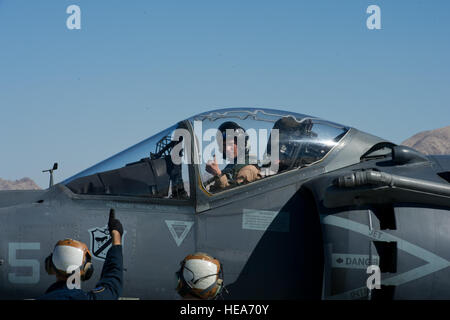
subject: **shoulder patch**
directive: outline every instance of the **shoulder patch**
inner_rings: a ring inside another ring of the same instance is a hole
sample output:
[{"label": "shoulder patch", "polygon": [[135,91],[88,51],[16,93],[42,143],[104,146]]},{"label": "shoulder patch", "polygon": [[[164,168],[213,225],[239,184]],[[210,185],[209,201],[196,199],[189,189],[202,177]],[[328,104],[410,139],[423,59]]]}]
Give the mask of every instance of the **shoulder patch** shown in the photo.
[{"label": "shoulder patch", "polygon": [[98,287],[92,290],[91,292],[95,294],[103,292],[105,289],[105,288],[101,286],[99,287]]}]

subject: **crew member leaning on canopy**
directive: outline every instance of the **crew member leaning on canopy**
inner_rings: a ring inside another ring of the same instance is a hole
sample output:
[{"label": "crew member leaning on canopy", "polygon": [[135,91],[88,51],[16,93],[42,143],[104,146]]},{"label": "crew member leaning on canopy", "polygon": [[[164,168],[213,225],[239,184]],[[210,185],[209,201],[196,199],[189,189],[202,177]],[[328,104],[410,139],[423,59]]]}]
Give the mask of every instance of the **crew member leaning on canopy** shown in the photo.
[{"label": "crew member leaning on canopy", "polygon": [[[220,170],[216,159],[214,156],[214,161],[209,161],[206,165],[206,171],[214,176],[214,184],[211,188],[211,191],[216,191],[241,184],[252,182],[261,178],[260,171],[256,165],[249,164],[249,158],[247,142],[248,138],[244,129],[234,122],[224,122],[218,129],[218,134],[221,134],[223,143],[222,148],[223,158],[233,159],[233,162],[229,164],[222,170]],[[243,135],[241,139],[245,136],[245,152],[244,163],[238,163],[239,159],[238,154],[238,142],[240,138],[239,135]],[[228,130],[228,134],[234,130],[235,134],[233,141],[233,143],[227,143],[226,135]]]}]

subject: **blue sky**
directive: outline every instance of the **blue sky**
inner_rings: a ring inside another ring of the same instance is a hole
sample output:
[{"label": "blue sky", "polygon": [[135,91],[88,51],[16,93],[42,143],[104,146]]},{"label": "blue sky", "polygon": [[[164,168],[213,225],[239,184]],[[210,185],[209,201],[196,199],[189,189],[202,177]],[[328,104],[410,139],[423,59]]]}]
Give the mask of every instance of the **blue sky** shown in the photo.
[{"label": "blue sky", "polygon": [[[223,107],[267,107],[307,114],[351,126],[398,143],[418,132],[450,125],[450,1],[319,0],[315,1],[140,1],[44,0],[40,1],[0,0],[0,178],[13,180],[28,176],[45,188],[49,177],[41,172],[57,161],[61,165],[54,178],[58,182],[196,113]],[[68,30],[66,26],[66,8],[73,3],[81,7],[81,30]],[[366,8],[373,3],[381,8],[381,30],[368,30]]]}]

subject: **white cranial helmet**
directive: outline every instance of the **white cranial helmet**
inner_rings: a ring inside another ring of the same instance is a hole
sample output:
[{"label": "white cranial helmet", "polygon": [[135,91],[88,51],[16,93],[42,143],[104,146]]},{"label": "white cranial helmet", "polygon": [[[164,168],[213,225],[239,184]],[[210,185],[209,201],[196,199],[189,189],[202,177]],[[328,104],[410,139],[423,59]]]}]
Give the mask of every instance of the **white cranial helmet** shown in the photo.
[{"label": "white cranial helmet", "polygon": [[220,292],[223,286],[223,274],[220,262],[212,257],[204,253],[199,252],[187,256],[181,263],[181,267],[177,274],[178,285],[177,286],[177,291],[183,298],[188,294],[195,296],[202,299],[214,299]]},{"label": "white cranial helmet", "polygon": [[93,266],[91,262],[92,256],[86,245],[82,242],[71,239],[65,239],[57,242],[52,254],[46,258],[45,267],[48,274],[55,274],[68,275],[67,270],[68,272],[69,267],[76,267],[80,269],[81,280],[88,280],[91,276],[93,272]]}]

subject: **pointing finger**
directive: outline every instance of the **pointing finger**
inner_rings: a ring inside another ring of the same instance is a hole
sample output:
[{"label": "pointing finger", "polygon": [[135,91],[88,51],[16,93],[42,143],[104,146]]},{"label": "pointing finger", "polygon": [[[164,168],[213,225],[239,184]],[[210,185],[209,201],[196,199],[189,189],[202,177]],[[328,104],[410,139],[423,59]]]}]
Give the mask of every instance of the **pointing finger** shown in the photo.
[{"label": "pointing finger", "polygon": [[110,210],[109,217],[109,221],[114,220],[115,218],[115,211],[112,207]]}]

